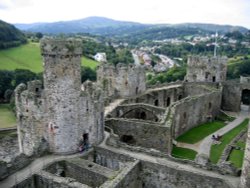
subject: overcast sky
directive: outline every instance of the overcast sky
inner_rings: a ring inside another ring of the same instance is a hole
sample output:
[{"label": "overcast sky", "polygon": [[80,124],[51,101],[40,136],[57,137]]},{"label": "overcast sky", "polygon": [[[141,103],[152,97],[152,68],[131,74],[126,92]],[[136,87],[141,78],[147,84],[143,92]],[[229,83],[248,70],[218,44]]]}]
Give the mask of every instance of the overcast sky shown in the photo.
[{"label": "overcast sky", "polygon": [[0,19],[12,23],[50,22],[85,18],[91,16],[101,16],[119,20],[134,21],[144,23],[182,23],[187,22],[212,23],[238,25],[244,26],[250,28],[250,0],[0,0]]}]

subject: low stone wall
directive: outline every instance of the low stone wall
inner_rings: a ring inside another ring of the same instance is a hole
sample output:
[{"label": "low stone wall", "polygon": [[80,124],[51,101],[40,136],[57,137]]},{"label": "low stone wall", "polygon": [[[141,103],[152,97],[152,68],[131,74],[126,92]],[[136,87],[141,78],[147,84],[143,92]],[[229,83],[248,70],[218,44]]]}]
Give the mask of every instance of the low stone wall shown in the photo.
[{"label": "low stone wall", "polygon": [[6,178],[10,175],[20,170],[29,164],[34,159],[31,157],[29,157],[24,154],[20,154],[18,155],[14,155],[16,156],[12,158],[11,161],[8,162],[0,160],[0,181]]},{"label": "low stone wall", "polygon": [[207,94],[185,98],[173,104],[170,108],[168,112],[168,117],[166,123],[167,125],[172,127],[173,133],[172,131],[173,139],[174,139],[191,129],[203,123],[213,120],[215,116],[219,114],[220,110],[221,92],[219,91],[215,91]]},{"label": "low stone wall", "polygon": [[18,184],[18,185],[13,186],[13,188],[55,188],[92,188],[89,186],[85,185],[78,182],[74,179],[70,178],[64,178],[53,175],[50,173],[42,170],[42,171],[34,175],[28,179],[26,179]]},{"label": "low stone wall", "polygon": [[113,119],[106,120],[105,125],[113,130],[115,134],[119,136],[120,140],[123,140],[123,136],[129,136],[131,139],[130,144],[147,148],[153,148],[160,151],[167,152],[171,151],[171,147],[172,143],[171,142],[170,129],[167,127],[161,126],[159,125],[154,122],[126,119],[118,118],[120,119],[111,118]]},{"label": "low stone wall", "polygon": [[143,187],[146,188],[158,187],[175,188],[209,188],[213,187],[220,188],[229,188],[231,187],[228,183],[223,180],[219,178],[196,173],[191,170],[187,171],[178,167],[173,167],[165,165],[161,165],[159,164],[142,161],[141,162],[141,170],[142,168],[140,175],[143,183]]},{"label": "low stone wall", "polygon": [[239,187],[244,188],[249,188],[250,186],[250,123],[248,126],[247,138],[245,152],[243,164],[242,171],[241,182],[241,186]]},{"label": "low stone wall", "polygon": [[183,82],[184,90],[185,97],[199,95],[209,93],[220,89],[221,87],[222,86],[218,83],[206,82]]},{"label": "low stone wall", "polygon": [[135,161],[123,168],[119,174],[112,180],[107,181],[99,188],[142,188],[142,183],[139,177],[140,171],[140,162],[139,160],[135,160]]}]

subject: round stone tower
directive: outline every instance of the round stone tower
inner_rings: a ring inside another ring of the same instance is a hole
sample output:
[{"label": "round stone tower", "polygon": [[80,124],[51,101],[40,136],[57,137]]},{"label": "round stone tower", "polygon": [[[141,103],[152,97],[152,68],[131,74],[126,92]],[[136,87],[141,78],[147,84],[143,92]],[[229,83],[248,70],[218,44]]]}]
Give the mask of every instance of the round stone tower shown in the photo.
[{"label": "round stone tower", "polygon": [[44,67],[44,78],[45,106],[47,116],[46,118],[47,139],[49,143],[49,150],[54,153],[69,154],[77,151],[78,145],[80,139],[79,134],[79,127],[80,123],[79,116],[79,103],[81,83],[81,53],[82,55],[81,41],[70,39],[65,40],[46,38],[41,41],[41,52],[43,57]]}]

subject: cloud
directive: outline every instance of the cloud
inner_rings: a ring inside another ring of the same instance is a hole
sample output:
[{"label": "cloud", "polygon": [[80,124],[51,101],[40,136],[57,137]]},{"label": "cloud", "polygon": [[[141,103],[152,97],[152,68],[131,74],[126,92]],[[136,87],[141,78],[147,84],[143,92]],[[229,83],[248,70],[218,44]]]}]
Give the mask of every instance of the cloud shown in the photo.
[{"label": "cloud", "polygon": [[33,5],[33,0],[1,0],[0,5],[0,9],[10,9],[24,7],[28,6]]}]

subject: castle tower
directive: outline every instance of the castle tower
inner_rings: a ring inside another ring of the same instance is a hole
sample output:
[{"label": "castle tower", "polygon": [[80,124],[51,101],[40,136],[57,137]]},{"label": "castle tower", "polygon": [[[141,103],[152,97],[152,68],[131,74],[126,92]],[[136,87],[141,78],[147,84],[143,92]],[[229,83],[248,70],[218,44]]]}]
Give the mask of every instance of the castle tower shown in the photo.
[{"label": "castle tower", "polygon": [[188,58],[186,80],[190,82],[222,82],[226,80],[227,66],[227,58],[225,57],[205,57],[193,56],[189,56]]},{"label": "castle tower", "polygon": [[79,117],[79,103],[81,83],[81,66],[80,68],[82,51],[81,46],[81,41],[72,40],[46,39],[41,40],[41,52],[43,57],[44,67],[44,84],[46,101],[45,102],[45,108],[47,112],[46,123],[48,141],[50,146],[49,151],[56,153],[72,153],[77,151],[79,141],[80,137],[79,132],[79,126],[80,122]]}]

